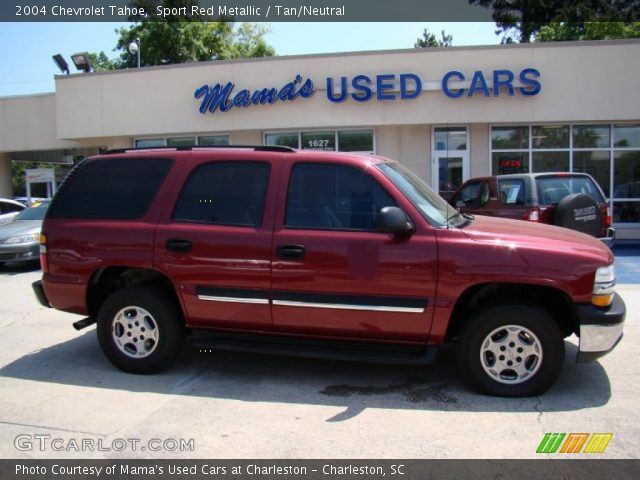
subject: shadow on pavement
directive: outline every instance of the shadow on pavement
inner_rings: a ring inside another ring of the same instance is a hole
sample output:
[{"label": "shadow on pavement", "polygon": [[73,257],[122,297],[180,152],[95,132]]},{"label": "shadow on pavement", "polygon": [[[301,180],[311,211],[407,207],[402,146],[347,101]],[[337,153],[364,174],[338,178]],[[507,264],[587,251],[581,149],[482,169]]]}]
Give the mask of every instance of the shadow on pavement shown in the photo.
[{"label": "shadow on pavement", "polygon": [[608,402],[611,392],[608,376],[599,363],[575,364],[576,346],[566,342],[567,353],[564,368],[556,384],[543,396],[525,399],[511,399],[482,396],[470,390],[462,381],[456,367],[454,347],[444,348],[435,364],[421,367],[381,365],[305,359],[266,355],[226,352],[201,353],[187,344],[181,356],[168,371],[153,375],[134,375],[121,372],[110,364],[99,349],[95,333],[93,329],[78,337],[26,355],[0,369],[0,376],[35,381],[94,388],[238,400],[248,402],[267,402],[343,406],[346,410],[327,421],[343,421],[354,417],[367,408],[382,408],[460,412],[545,412],[570,411],[601,406]]},{"label": "shadow on pavement", "polygon": [[4,275],[9,276],[15,275],[27,272],[32,272],[40,270],[40,264],[37,262],[26,262],[28,263],[5,264],[0,264],[0,276]]}]

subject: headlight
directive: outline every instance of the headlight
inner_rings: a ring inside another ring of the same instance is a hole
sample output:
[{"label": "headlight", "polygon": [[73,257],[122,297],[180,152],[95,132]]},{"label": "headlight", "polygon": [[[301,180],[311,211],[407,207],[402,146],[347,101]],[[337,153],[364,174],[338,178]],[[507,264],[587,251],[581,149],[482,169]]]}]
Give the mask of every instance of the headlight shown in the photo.
[{"label": "headlight", "polygon": [[39,241],[39,233],[34,233],[32,234],[22,235],[10,237],[3,242],[5,244],[17,244],[35,242]]},{"label": "headlight", "polygon": [[598,268],[595,275],[592,299],[592,304],[599,307],[608,307],[612,303],[614,294],[613,289],[615,285],[615,269],[614,264],[607,266]]}]

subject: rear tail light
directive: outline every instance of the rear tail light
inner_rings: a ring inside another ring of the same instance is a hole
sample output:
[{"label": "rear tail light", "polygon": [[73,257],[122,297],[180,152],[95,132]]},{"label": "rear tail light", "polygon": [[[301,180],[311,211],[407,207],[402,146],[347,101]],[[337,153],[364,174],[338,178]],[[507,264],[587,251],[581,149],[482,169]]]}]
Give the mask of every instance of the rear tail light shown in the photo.
[{"label": "rear tail light", "polygon": [[47,257],[47,238],[45,234],[41,232],[40,237],[40,260],[41,268],[43,273],[48,273],[49,271]]},{"label": "rear tail light", "polygon": [[524,220],[534,222],[539,222],[540,220],[540,212],[539,208],[535,207],[537,208],[533,208],[524,214],[523,219]]},{"label": "rear tail light", "polygon": [[605,227],[607,227],[607,228],[611,226],[612,221],[611,212],[609,207],[606,208]]}]

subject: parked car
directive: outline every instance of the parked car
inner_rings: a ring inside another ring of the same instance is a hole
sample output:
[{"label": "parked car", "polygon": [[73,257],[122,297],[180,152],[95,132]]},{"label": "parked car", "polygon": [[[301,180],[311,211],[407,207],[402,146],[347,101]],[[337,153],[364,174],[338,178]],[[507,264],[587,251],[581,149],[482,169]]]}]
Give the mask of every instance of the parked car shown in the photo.
[{"label": "parked car", "polygon": [[24,196],[26,197],[14,197],[13,200],[18,202],[22,204],[27,207],[31,206],[34,204],[42,202],[49,199],[41,197],[31,197],[31,198]]},{"label": "parked car", "polygon": [[97,323],[97,337],[104,354],[115,365],[126,372],[151,373],[168,366],[177,356],[187,335],[199,347],[374,361],[421,364],[430,363],[443,342],[458,342],[460,368],[478,390],[495,395],[518,396],[539,394],[553,384],[563,365],[565,336],[580,334],[578,360],[588,361],[610,352],[621,338],[626,306],[613,289],[615,283],[614,256],[601,241],[567,229],[505,219],[460,214],[400,163],[377,156],[291,150],[286,147],[265,146],[252,148],[177,148],[114,150],[80,163],[60,186],[45,218],[41,239],[42,280],[32,286],[42,305],[86,316],[73,325],[78,329]]},{"label": "parked car", "polygon": [[31,207],[24,209],[14,217],[12,221],[0,226],[0,264],[5,263],[15,263],[39,261],[39,243],[42,223],[49,204],[49,201],[38,203]]},{"label": "parked car", "polygon": [[16,201],[9,199],[0,198],[0,225],[10,222],[17,214],[26,208],[26,206]]},{"label": "parked car", "polygon": [[468,180],[456,190],[449,200],[450,204],[465,213],[517,219],[560,226],[585,233],[598,238],[610,245],[615,238],[615,231],[611,226],[611,215],[604,193],[595,180],[589,174],[579,173],[549,172],[550,173],[512,174],[475,178]]}]

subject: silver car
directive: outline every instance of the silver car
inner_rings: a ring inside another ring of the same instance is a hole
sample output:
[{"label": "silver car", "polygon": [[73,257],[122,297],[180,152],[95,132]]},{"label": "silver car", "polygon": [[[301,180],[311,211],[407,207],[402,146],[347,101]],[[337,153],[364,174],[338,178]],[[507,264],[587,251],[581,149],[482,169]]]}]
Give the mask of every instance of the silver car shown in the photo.
[{"label": "silver car", "polygon": [[48,201],[37,204],[20,212],[8,223],[0,225],[0,264],[22,262],[35,261],[39,260],[39,239],[43,220],[49,205]]},{"label": "silver car", "polygon": [[17,201],[9,199],[0,198],[0,225],[10,222],[17,214],[25,209],[25,205]]}]

